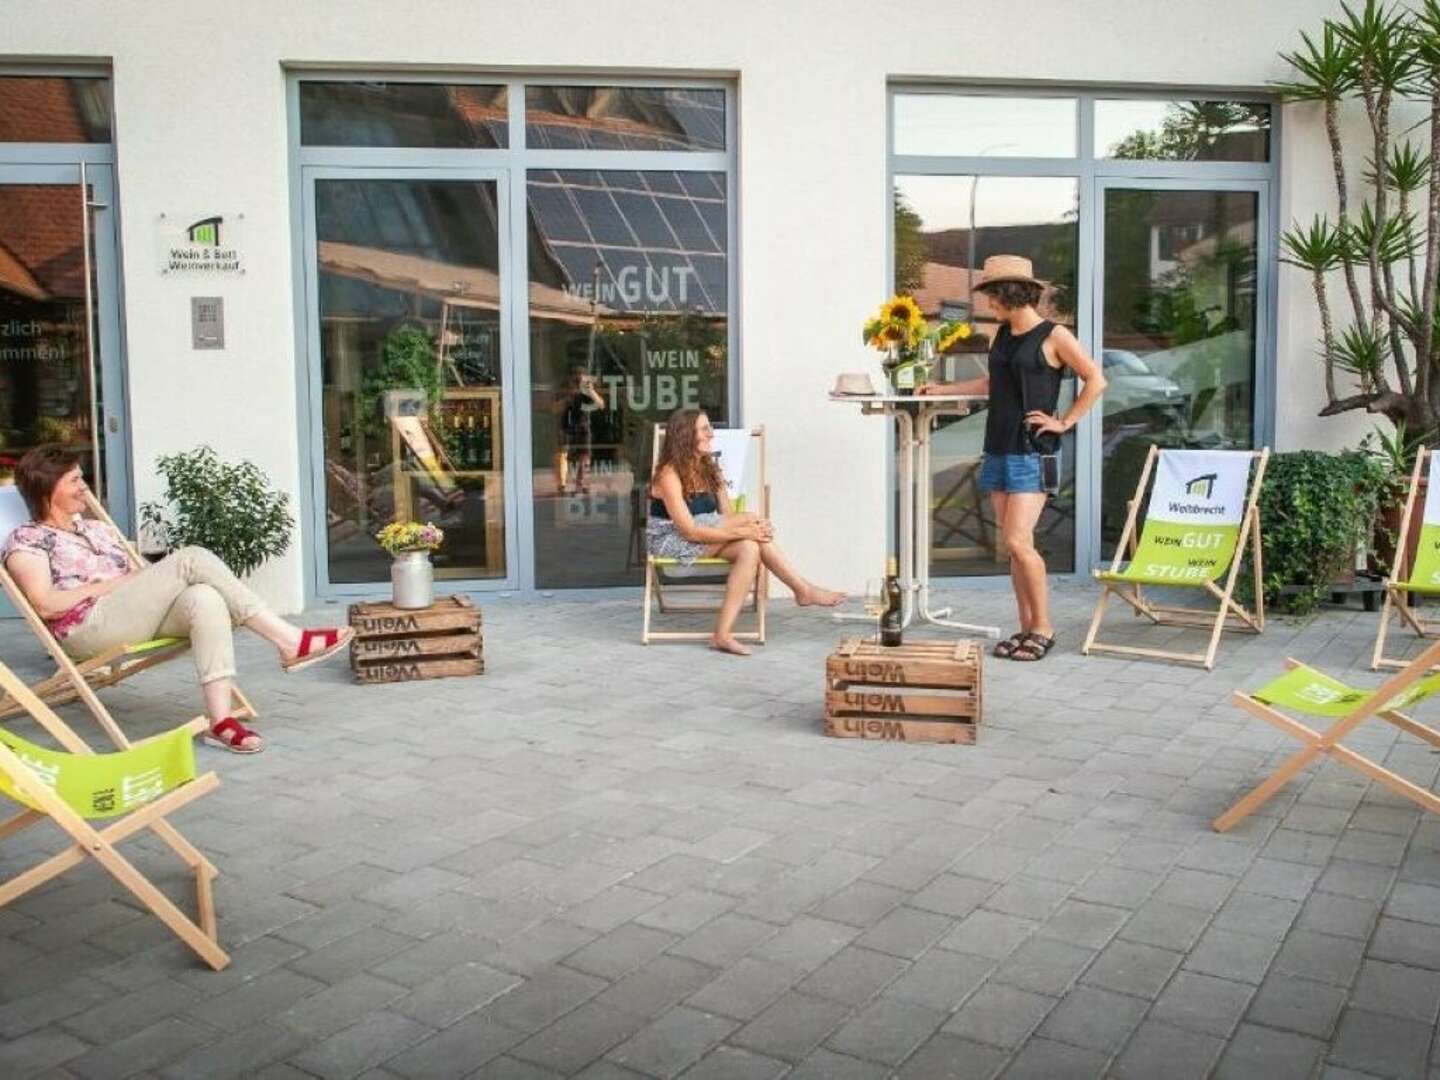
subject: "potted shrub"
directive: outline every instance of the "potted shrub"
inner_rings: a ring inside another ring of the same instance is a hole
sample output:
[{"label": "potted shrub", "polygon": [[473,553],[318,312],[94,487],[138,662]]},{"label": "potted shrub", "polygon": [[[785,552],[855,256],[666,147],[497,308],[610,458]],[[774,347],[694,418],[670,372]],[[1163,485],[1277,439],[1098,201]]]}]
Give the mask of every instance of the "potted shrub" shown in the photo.
[{"label": "potted shrub", "polygon": [[287,551],[294,527],[287,496],[271,487],[262,471],[249,461],[232,464],[221,461],[211,447],[202,446],[190,451],[159,457],[156,468],[165,481],[164,501],[144,503],[140,508],[142,528],[167,551],[192,545],[206,548],[222,560],[239,577],[245,577],[269,559]]}]

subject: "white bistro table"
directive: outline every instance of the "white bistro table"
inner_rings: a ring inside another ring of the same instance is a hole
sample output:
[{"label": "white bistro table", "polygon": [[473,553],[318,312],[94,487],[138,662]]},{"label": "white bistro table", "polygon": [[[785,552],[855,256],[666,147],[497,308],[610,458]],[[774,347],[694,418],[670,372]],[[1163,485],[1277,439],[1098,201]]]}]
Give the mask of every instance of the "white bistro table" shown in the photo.
[{"label": "white bistro table", "polygon": [[[881,415],[895,418],[899,436],[897,456],[900,503],[898,569],[903,597],[903,622],[906,627],[918,620],[976,635],[999,638],[1000,628],[952,621],[950,608],[930,610],[930,558],[932,519],[930,509],[932,437],[936,419],[941,416],[966,416],[978,405],[986,403],[986,397],[967,395],[928,395],[924,396],[829,394],[831,401],[859,406],[863,415]],[[837,619],[873,621],[870,616],[852,613],[835,613]]]}]

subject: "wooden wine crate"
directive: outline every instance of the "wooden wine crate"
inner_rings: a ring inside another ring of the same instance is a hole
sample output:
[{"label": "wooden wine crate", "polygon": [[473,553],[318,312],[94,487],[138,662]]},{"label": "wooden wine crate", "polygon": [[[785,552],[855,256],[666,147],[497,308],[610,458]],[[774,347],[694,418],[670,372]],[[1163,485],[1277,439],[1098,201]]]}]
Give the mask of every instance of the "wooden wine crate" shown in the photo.
[{"label": "wooden wine crate", "polygon": [[464,596],[439,597],[430,608],[416,610],[399,609],[388,603],[356,603],[349,606],[349,623],[356,633],[351,646],[351,666],[357,683],[384,683],[482,674],[484,669],[480,611]]},{"label": "wooden wine crate", "polygon": [[982,702],[982,652],[975,641],[909,640],[899,647],[887,648],[869,640],[846,638],[826,661],[825,733],[832,736],[883,740],[972,744],[976,742]]}]

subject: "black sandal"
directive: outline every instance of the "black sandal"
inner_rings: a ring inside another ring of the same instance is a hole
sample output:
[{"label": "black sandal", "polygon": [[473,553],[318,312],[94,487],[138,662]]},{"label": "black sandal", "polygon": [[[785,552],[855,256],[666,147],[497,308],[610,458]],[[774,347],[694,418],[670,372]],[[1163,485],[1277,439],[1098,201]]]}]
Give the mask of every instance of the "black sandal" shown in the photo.
[{"label": "black sandal", "polygon": [[1001,658],[1011,658],[1016,650],[1021,647],[1029,636],[1029,631],[1018,631],[1007,639],[996,643],[992,650],[994,655]]},{"label": "black sandal", "polygon": [[1033,662],[1041,660],[1052,650],[1056,643],[1055,637],[1048,637],[1032,632],[1010,653],[1010,659],[1022,662]]}]

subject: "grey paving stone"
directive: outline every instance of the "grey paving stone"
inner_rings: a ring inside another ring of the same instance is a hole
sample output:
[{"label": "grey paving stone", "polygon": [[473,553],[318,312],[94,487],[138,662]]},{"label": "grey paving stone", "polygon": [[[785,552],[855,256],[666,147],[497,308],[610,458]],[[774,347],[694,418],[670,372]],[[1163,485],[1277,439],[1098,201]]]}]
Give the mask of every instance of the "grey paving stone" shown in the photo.
[{"label": "grey paving stone", "polygon": [[510,939],[498,950],[485,958],[487,964],[523,975],[528,975],[543,969],[584,947],[597,937],[594,931],[581,928],[559,920],[552,919],[533,927]]},{"label": "grey paving stone", "polygon": [[1312,834],[1280,827],[1272,834],[1262,850],[1264,857],[1287,862],[1296,862],[1323,868],[1332,856],[1337,842],[1335,837]]},{"label": "grey paving stone", "polygon": [[748,957],[742,959],[691,995],[686,1001],[689,1006],[703,1011],[717,1013],[743,1020],[752,1019],[780,997],[793,986],[798,976],[794,969]]},{"label": "grey paving stone", "polygon": [[1088,984],[1146,999],[1155,999],[1183,959],[1183,954],[1118,939],[1106,947],[1082,976],[1082,981]]},{"label": "grey paving stone", "polygon": [[266,973],[234,989],[192,1005],[185,1011],[188,1015],[221,1030],[249,1027],[286,1009],[303,999],[326,989],[325,983],[282,969]]},{"label": "grey paving stone", "polygon": [[526,1039],[526,1034],[500,1024],[484,1014],[472,1014],[437,1034],[430,1036],[409,1049],[386,1060],[385,1065],[390,1071],[413,1080],[450,1080],[454,1077],[466,1075]]},{"label": "grey paving stone", "polygon": [[509,1054],[565,1075],[572,1075],[636,1032],[647,1023],[645,1018],[591,1001],[584,1004],[547,1027],[524,1042],[510,1048]]},{"label": "grey paving stone", "polygon": [[274,1021],[266,1021],[233,1031],[216,1040],[213,1030],[206,1042],[171,1062],[158,1071],[169,1080],[190,1080],[195,1077],[204,1077],[208,1080],[229,1080],[234,1077],[247,1077],[257,1075],[269,1067],[307,1048],[311,1042],[309,1038]]},{"label": "grey paving stone", "polygon": [[888,954],[849,945],[798,985],[799,991],[853,1006],[862,1005],[908,968],[908,962]]},{"label": "grey paving stone", "polygon": [[480,961],[496,952],[496,943],[480,936],[456,930],[446,930],[423,942],[406,949],[371,967],[370,973],[387,981],[413,988],[441,975],[458,965]]},{"label": "grey paving stone", "polygon": [[676,936],[657,930],[632,924],[621,926],[565,958],[566,966],[607,979],[616,979],[639,967],[679,940]]},{"label": "grey paving stone", "polygon": [[997,1075],[1009,1056],[1002,1050],[972,1042],[942,1032],[935,1035],[906,1060],[897,1075],[903,1080],[986,1080]]},{"label": "grey paving stone", "polygon": [[800,916],[777,933],[763,941],[751,951],[751,956],[787,967],[799,973],[807,973],[816,969],[850,943],[860,932],[858,928],[846,924],[808,916]]},{"label": "grey paving stone", "polygon": [[1061,996],[1067,991],[1082,971],[1097,955],[1095,951],[1048,939],[1032,938],[1003,961],[994,976],[996,980],[1023,989],[1051,996]]},{"label": "grey paving stone", "polygon": [[1298,901],[1238,890],[1231,894],[1213,920],[1213,925],[1221,929],[1283,938],[1290,929],[1301,909]]},{"label": "grey paving stone", "polygon": [[668,949],[669,954],[686,958],[717,967],[733,962],[776,932],[776,928],[768,923],[732,912],[723,914]]},{"label": "grey paving stone", "polygon": [[357,973],[371,969],[385,960],[414,946],[417,939],[372,927],[331,942],[289,963],[289,969],[331,985]]},{"label": "grey paving stone", "polygon": [[0,1005],[0,1039],[11,1040],[28,1032],[66,1018],[112,998],[112,990],[93,979],[78,979],[64,982],[52,989],[24,996]]},{"label": "grey paving stone", "polygon": [[601,1004],[648,1018],[653,1018],[715,978],[716,970],[679,957],[661,956],[616,982],[601,992],[595,1000]]},{"label": "grey paving stone", "polygon": [[409,1018],[387,1011],[380,1011],[351,1026],[324,1039],[291,1059],[297,1066],[322,1078],[353,1077],[369,1068],[377,1065],[432,1034],[431,1029]]},{"label": "grey paving stone", "polygon": [[1149,1080],[1163,1076],[1168,1080],[1205,1080],[1225,1045],[1223,1039],[1163,1023],[1152,1017],[1143,1021],[1112,1068],[1113,1075],[1124,1080]]},{"label": "grey paving stone", "polygon": [[713,1050],[683,1074],[684,1080],[770,1080],[785,1073],[789,1067],[787,1063],[737,1048],[723,1045]]},{"label": "grey paving stone", "polygon": [[854,943],[859,946],[908,959],[916,957],[951,929],[953,922],[949,917],[908,907],[901,907],[891,912],[862,934]]},{"label": "grey paving stone", "polygon": [[1073,899],[1131,909],[1137,908],[1146,901],[1159,885],[1163,876],[1157,873],[1106,866],[1097,871],[1071,893]]},{"label": "grey paving stone", "polygon": [[165,980],[148,985],[144,993],[115,996],[81,1013],[66,1018],[63,1022],[65,1028],[84,1039],[95,1044],[106,1044],[180,1012],[194,1000],[194,991],[187,986],[173,980]]},{"label": "grey paving stone", "polygon": [[844,1020],[849,1011],[848,1007],[833,1001],[796,992],[789,992],[732,1035],[729,1041],[767,1055],[793,1061],[801,1060]]},{"label": "grey paving stone", "polygon": [[1260,984],[1280,946],[1280,942],[1270,938],[1230,931],[1212,927],[1204,933],[1196,946],[1187,956],[1183,963],[1184,969],[1237,981]]},{"label": "grey paving stone", "polygon": [[1094,853],[1083,848],[1071,847],[1061,844],[1054,844],[1025,865],[1024,872],[1027,876],[1064,882],[1073,885],[1081,883],[1099,868]]},{"label": "grey paving stone", "polygon": [[1317,932],[1361,939],[1368,939],[1375,927],[1379,914],[1379,905],[1373,901],[1357,899],[1318,891],[1312,893],[1303,906],[1296,924],[1298,928]]},{"label": "grey paving stone", "polygon": [[1119,936],[1124,939],[1169,949],[1188,950],[1196,943],[1212,917],[1203,910],[1172,904],[1152,898],[1140,906],[1120,930]]},{"label": "grey paving stone", "polygon": [[1407,1018],[1430,1024],[1435,1023],[1440,1005],[1440,972],[1369,959],[1364,961],[1350,1003],[1361,1009]]},{"label": "grey paving stone", "polygon": [[1364,943],[1353,939],[1321,934],[1305,930],[1296,930],[1289,935],[1275,960],[1275,970],[1347,987],[1352,983],[1359,968],[1364,950]]},{"label": "grey paving stone", "polygon": [[1217,912],[1236,887],[1238,879],[1227,875],[1181,868],[1169,872],[1154,893],[1155,900],[1184,907],[1191,907],[1211,912]]},{"label": "grey paving stone", "polygon": [[692,933],[731,909],[737,904],[735,898],[718,893],[697,889],[687,889],[652,907],[635,917],[634,921],[639,924],[682,936]]},{"label": "grey paving stone", "polygon": [[1040,924],[1030,920],[980,909],[967,916],[937,944],[943,948],[1002,960],[1036,931]]},{"label": "grey paving stone", "polygon": [[1330,1039],[1337,1018],[1346,1000],[1346,993],[1337,987],[1272,971],[1262,985],[1249,1009],[1248,1020],[1267,1026],[1294,1031],[1325,1040]]},{"label": "grey paving stone", "polygon": [[618,1064],[657,1077],[674,1077],[700,1058],[735,1029],[736,1022],[683,1007],[675,1007],[611,1051],[606,1057]]},{"label": "grey paving stone", "polygon": [[1393,961],[1440,971],[1440,928],[1426,924],[1404,921],[1382,916],[1369,946],[1368,954],[1378,959]]},{"label": "grey paving stone", "polygon": [[557,1080],[561,1074],[507,1055],[493,1059],[481,1068],[470,1074],[467,1080]]},{"label": "grey paving stone", "polygon": [[904,890],[866,880],[859,880],[847,886],[815,907],[811,913],[818,917],[860,927],[869,927],[906,899],[909,894]]},{"label": "grey paving stone", "polygon": [[996,960],[936,949],[929,952],[914,962],[911,967],[884,991],[884,996],[896,998],[947,1014],[953,1010],[980,985],[995,968]]},{"label": "grey paving stone", "polygon": [[1020,1046],[1057,1004],[1057,999],[990,982],[978,989],[951,1018],[944,1026],[944,1031],[967,1039],[1008,1049]]},{"label": "grey paving stone", "polygon": [[48,1069],[56,1067],[85,1053],[91,1049],[88,1043],[69,1033],[50,1026],[32,1031],[15,1039],[0,1044],[0,1076],[26,1076],[37,1075]]},{"label": "grey paving stone", "polygon": [[1080,986],[1069,992],[1040,1025],[1039,1034],[1044,1037],[1109,1053],[1117,1053],[1146,1013],[1146,1003],[1133,997],[1087,986]]},{"label": "grey paving stone", "polygon": [[612,886],[589,900],[568,909],[565,914],[566,920],[576,925],[602,933],[612,931],[661,904],[666,897],[620,884]]},{"label": "grey paving stone", "polygon": [[1048,919],[1071,892],[1073,887],[1067,883],[1022,876],[1016,876],[983,901],[986,909],[1037,921]]},{"label": "grey paving stone", "polygon": [[1347,1009],[1342,1017],[1330,1058],[1335,1062],[1380,1076],[1408,1077],[1420,1075],[1425,1066],[1425,1059],[1433,1034],[1433,1025],[1381,1013],[1375,1013],[1352,1007]]},{"label": "grey paving stone", "polygon": [[1255,992],[1255,986],[1182,970],[1171,980],[1153,1006],[1150,1017],[1189,1030],[1227,1038],[1234,1030]]},{"label": "grey paving stone", "polygon": [[1124,909],[1067,899],[1036,932],[1039,936],[1051,938],[1090,948],[1098,949],[1104,947],[1130,917],[1130,912]]},{"label": "grey paving stone", "polygon": [[[958,918],[968,915],[998,891],[994,882],[947,873],[939,875],[907,901],[910,906]],[[1015,882],[1003,888],[1014,887]]]},{"label": "grey paving stone", "polygon": [[559,967],[553,967],[534,974],[518,987],[494,1001],[482,1011],[495,1022],[522,1032],[531,1033],[541,1030],[572,1009],[595,995],[607,985],[603,980]]},{"label": "grey paving stone", "polygon": [[1440,925],[1440,887],[1401,881],[1396,883],[1385,906],[1385,913],[1392,917],[1409,921]]},{"label": "grey paving stone", "polygon": [[521,984],[523,980],[520,976],[476,963],[466,963],[452,968],[417,987],[408,994],[392,1003],[392,1010],[436,1029],[446,1028],[467,1014],[483,1007]]},{"label": "grey paving stone", "polygon": [[885,1080],[891,1071],[884,1066],[833,1052],[822,1047],[813,1052],[787,1076],[786,1080]]},{"label": "grey paving stone", "polygon": [[1368,863],[1336,858],[1329,863],[1316,883],[1317,889],[1359,899],[1379,900],[1385,897],[1393,881],[1393,874]]},{"label": "grey paving stone", "polygon": [[138,1031],[113,1040],[81,1056],[66,1061],[64,1067],[67,1072],[91,1080],[116,1080],[165,1065],[191,1050],[212,1040],[214,1032],[209,1027],[179,1018],[171,1017]]},{"label": "grey paving stone", "polygon": [[1304,1080],[1312,1076],[1325,1048],[1325,1043],[1311,1038],[1247,1023],[1242,1024],[1222,1056],[1215,1074],[1216,1080],[1252,1080],[1256,1077],[1263,1077],[1267,1080]]},{"label": "grey paving stone", "polygon": [[1041,1038],[1034,1038],[1027,1043],[1004,1073],[1005,1080],[1081,1080],[1103,1076],[1110,1055]]},{"label": "grey paving stone", "polygon": [[348,1027],[362,1017],[374,1013],[402,997],[408,992],[404,987],[361,973],[306,998],[277,1015],[276,1019],[288,1027],[316,1039],[321,1040]]},{"label": "grey paving stone", "polygon": [[828,1046],[835,1050],[893,1066],[898,1065],[937,1030],[947,1014],[904,1001],[883,997],[873,1002],[847,1021],[826,1040]]}]

